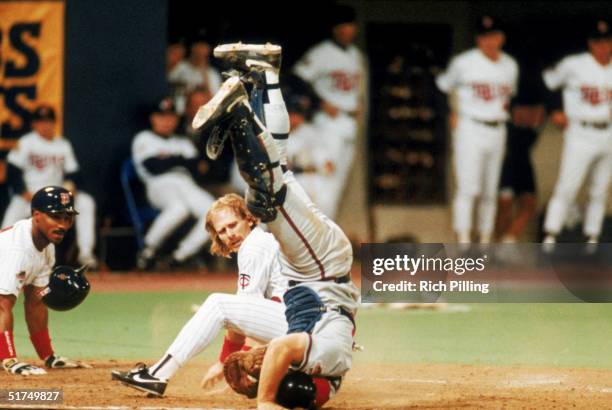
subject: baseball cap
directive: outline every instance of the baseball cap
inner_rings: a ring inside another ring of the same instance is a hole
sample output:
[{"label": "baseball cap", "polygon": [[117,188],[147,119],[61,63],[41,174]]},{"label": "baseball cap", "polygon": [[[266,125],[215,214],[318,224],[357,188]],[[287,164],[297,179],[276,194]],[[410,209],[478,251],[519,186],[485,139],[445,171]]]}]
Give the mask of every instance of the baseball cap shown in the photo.
[{"label": "baseball cap", "polygon": [[32,114],[32,121],[56,121],[56,115],[54,110],[51,106],[47,105],[41,105],[36,108]]},{"label": "baseball cap", "polygon": [[165,97],[157,104],[152,108],[151,113],[162,114],[177,114],[176,108],[173,99],[170,97]]},{"label": "baseball cap", "polygon": [[484,15],[479,18],[476,23],[475,32],[476,30],[477,35],[481,35],[490,33],[495,32],[504,32],[499,21],[488,15]]},{"label": "baseball cap", "polygon": [[354,9],[349,6],[343,5],[337,5],[333,7],[333,8],[330,14],[330,22],[332,27],[338,25],[348,23],[356,23],[356,15]]},{"label": "baseball cap", "polygon": [[609,26],[608,22],[600,19],[592,25],[589,31],[588,35],[588,39],[597,40],[608,39],[612,38],[612,33]]}]

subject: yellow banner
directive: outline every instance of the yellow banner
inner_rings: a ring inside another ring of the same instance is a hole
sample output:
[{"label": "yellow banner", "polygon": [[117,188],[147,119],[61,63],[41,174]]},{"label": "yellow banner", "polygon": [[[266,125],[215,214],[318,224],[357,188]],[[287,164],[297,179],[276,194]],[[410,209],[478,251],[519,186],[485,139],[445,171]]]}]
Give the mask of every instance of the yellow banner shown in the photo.
[{"label": "yellow banner", "polygon": [[57,132],[62,133],[64,50],[64,14],[65,6],[63,1],[2,1],[0,5],[0,28],[1,32],[0,55],[0,149],[7,147],[11,144],[6,140],[17,138],[29,130],[29,117],[37,104],[46,103],[55,108],[58,120]]}]

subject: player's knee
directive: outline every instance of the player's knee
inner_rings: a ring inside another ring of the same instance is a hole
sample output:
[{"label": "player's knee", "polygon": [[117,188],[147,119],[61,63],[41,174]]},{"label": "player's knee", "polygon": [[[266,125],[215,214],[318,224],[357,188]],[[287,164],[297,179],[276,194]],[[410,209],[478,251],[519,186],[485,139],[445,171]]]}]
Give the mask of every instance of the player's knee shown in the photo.
[{"label": "player's knee", "polygon": [[212,294],[208,296],[208,297],[202,306],[202,307],[207,306],[212,306],[216,307],[222,304],[224,295],[220,293],[212,293]]},{"label": "player's knee", "polygon": [[478,189],[472,188],[474,189],[466,189],[458,190],[456,194],[456,200],[461,201],[466,201],[464,202],[470,201],[470,202],[475,200],[479,193]]},{"label": "player's knee", "polygon": [[0,295],[0,313],[5,314],[12,312],[16,299],[17,298],[13,295]]},{"label": "player's knee", "polygon": [[607,196],[607,191],[603,191],[605,192],[590,192],[589,196],[590,202],[606,202]]},{"label": "player's knee", "polygon": [[190,213],[189,209],[180,202],[176,202],[171,205],[162,211],[162,212],[166,212],[172,215],[174,219],[179,220],[183,220],[189,217]]},{"label": "player's knee", "polygon": [[561,185],[557,186],[554,192],[554,197],[563,201],[568,202],[572,202],[577,193],[577,187],[571,186],[570,186]]}]

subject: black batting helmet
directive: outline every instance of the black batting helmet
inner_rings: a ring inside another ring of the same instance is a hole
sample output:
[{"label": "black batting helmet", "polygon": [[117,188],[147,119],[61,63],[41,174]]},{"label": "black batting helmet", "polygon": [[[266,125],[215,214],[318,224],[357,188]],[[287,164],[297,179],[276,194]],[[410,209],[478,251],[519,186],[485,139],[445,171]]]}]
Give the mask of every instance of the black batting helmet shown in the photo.
[{"label": "black batting helmet", "polygon": [[295,371],[289,371],[281,381],[277,392],[276,399],[277,404],[287,408],[293,409],[294,408],[315,409],[316,387],[311,376],[303,372]]},{"label": "black batting helmet", "polygon": [[31,211],[37,210],[42,212],[54,214],[57,213],[78,214],[78,213],[74,206],[74,198],[71,192],[62,187],[56,186],[47,186],[36,192],[33,197],[31,203]]},{"label": "black batting helmet", "polygon": [[90,289],[90,285],[85,275],[86,265],[76,270],[67,266],[58,266],[53,271],[50,276],[48,285],[43,292],[42,300],[45,305],[53,310],[62,311],[69,310],[79,305],[85,299],[88,294]]}]

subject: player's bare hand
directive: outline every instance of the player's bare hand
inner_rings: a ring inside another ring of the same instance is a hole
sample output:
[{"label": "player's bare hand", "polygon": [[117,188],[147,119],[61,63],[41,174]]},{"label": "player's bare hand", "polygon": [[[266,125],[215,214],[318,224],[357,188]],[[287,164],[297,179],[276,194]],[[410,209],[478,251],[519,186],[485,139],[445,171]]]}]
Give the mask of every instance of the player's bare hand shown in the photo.
[{"label": "player's bare hand", "polygon": [[450,130],[454,130],[457,128],[458,120],[458,116],[456,112],[452,111],[453,112],[450,112],[448,119]]},{"label": "player's bare hand", "polygon": [[328,102],[324,100],[322,101],[321,102],[321,109],[325,112],[330,116],[334,118],[337,117],[340,111],[339,108]]},{"label": "player's bare hand", "polygon": [[31,202],[33,195],[31,192],[25,191],[22,194],[22,196],[26,201]]},{"label": "player's bare hand", "polygon": [[75,198],[77,194],[77,189],[76,185],[73,181],[69,180],[64,180],[62,184],[63,187],[72,193]]},{"label": "player's bare hand", "polygon": [[200,160],[197,165],[197,169],[200,174],[203,175],[207,173],[209,171],[210,167],[209,163],[208,162],[204,160]]},{"label": "player's bare hand", "polygon": [[69,359],[65,357],[61,356],[52,355],[45,360],[45,367],[53,369],[63,369],[86,368],[93,368],[90,364],[83,362]]},{"label": "player's bare hand", "polygon": [[2,366],[7,373],[24,376],[35,375],[45,375],[46,371],[43,369],[33,365],[19,361],[15,358],[10,358],[2,361]]},{"label": "player's bare hand", "polygon": [[211,388],[224,379],[223,367],[223,363],[217,362],[209,368],[206,374],[201,381],[200,386],[205,389]]},{"label": "player's bare hand", "polygon": [[329,176],[334,174],[335,170],[335,166],[333,162],[328,160],[329,161],[325,161],[323,168],[323,174]]},{"label": "player's bare hand", "polygon": [[566,128],[568,124],[568,121],[567,117],[564,112],[560,111],[554,111],[551,115],[550,117],[552,122],[558,127],[562,129]]}]

